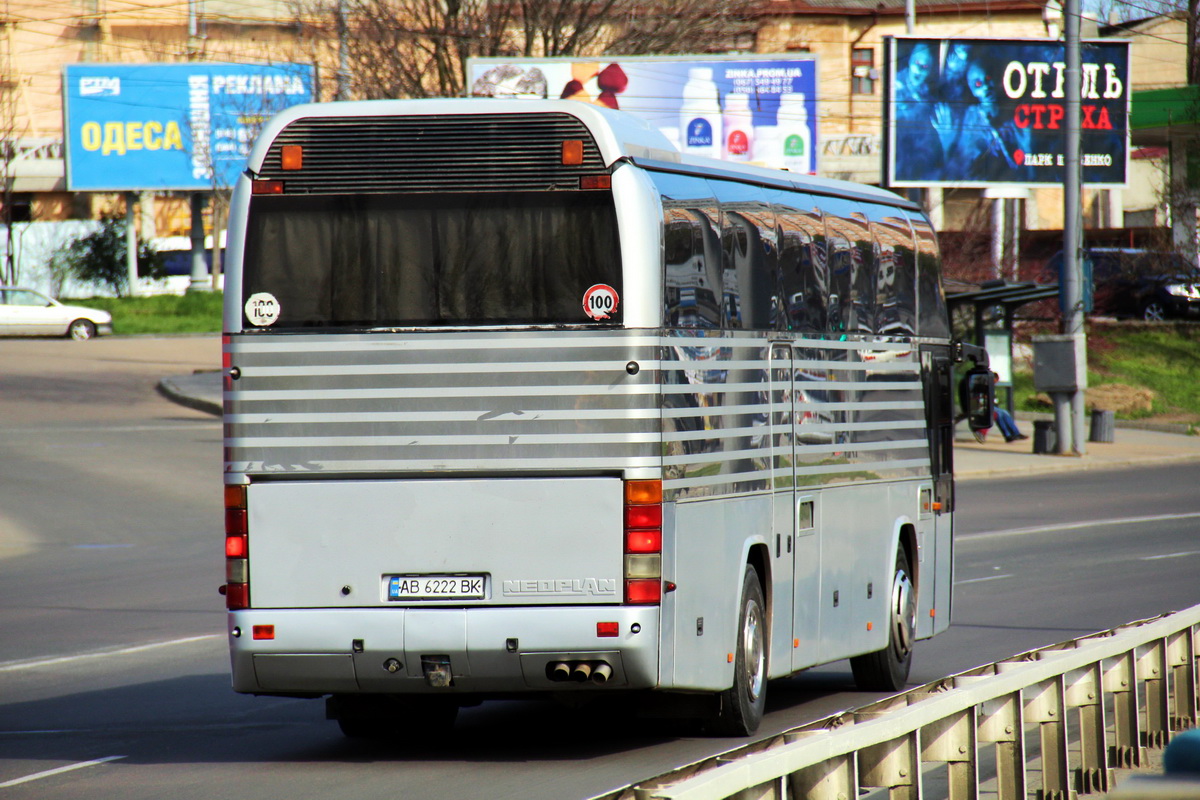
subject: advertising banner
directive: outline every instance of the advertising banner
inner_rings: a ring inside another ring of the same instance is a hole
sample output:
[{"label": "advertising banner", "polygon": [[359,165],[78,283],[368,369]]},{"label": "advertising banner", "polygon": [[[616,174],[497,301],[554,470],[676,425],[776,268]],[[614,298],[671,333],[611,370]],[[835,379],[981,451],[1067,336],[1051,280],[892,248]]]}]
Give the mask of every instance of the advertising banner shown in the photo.
[{"label": "advertising banner", "polygon": [[291,64],[265,65],[190,62],[166,64],[77,64],[64,67],[64,100],[67,183],[72,191],[205,190],[233,185],[262,123],[286,107],[313,99],[314,74],[312,66]]},{"label": "advertising banner", "polygon": [[817,171],[816,57],[760,58],[735,56],[724,58],[623,57],[610,62],[578,59],[527,60],[504,58],[472,59],[468,62],[468,92],[475,97],[575,99],[629,112],[649,122],[684,153],[759,164],[812,175]]},{"label": "advertising banner", "polygon": [[[888,85],[888,162],[885,166],[891,186],[989,186],[999,184],[1033,186],[1063,183],[1066,147],[1065,47],[1062,42],[1043,40],[943,39],[899,38],[892,40]],[[1081,108],[1081,157],[1083,183],[1092,186],[1120,186],[1126,183],[1129,94],[1127,42],[1086,42],[1082,43]]]}]

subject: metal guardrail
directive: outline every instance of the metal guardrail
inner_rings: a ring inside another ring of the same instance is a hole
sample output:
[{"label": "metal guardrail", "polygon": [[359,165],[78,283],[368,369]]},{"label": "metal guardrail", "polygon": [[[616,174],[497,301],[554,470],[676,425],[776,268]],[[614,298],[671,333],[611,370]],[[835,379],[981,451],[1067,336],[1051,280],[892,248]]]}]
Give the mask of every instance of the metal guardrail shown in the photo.
[{"label": "metal guardrail", "polygon": [[785,800],[856,800],[863,790],[886,790],[890,798],[948,797],[952,800],[975,800],[983,782],[1001,800],[1024,800],[1032,788],[1039,800],[1069,800],[1073,794],[1100,794],[1113,789],[1113,769],[1144,766],[1148,749],[1165,747],[1173,732],[1198,725],[1197,679],[1200,650],[1200,605],[1188,609],[1028,652],[927,684],[861,708],[847,711],[602,795],[592,800]]}]

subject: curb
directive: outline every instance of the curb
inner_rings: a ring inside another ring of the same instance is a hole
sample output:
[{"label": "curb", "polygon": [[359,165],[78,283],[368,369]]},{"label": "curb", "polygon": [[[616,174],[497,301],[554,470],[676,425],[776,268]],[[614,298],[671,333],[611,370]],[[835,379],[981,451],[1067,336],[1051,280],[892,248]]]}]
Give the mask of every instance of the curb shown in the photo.
[{"label": "curb", "polygon": [[221,416],[223,412],[222,402],[208,400],[186,391],[179,386],[177,382],[181,380],[191,380],[191,375],[184,378],[162,378],[156,385],[156,390],[167,399],[178,404],[189,408],[216,416]]}]

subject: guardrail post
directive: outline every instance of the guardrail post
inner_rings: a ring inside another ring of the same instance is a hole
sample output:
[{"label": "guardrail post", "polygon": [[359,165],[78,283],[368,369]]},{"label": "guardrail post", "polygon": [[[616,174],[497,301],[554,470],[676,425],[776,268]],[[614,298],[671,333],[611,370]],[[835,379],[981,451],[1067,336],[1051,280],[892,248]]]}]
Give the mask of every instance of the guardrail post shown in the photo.
[{"label": "guardrail post", "polygon": [[[790,797],[800,800],[856,800],[859,794],[859,787],[856,758],[854,752],[828,758],[824,761],[798,770],[789,774],[787,780]],[[789,743],[808,736],[823,735],[823,732],[802,732],[796,735],[785,733],[785,741]]]},{"label": "guardrail post", "polygon": [[1036,794],[1037,800],[1070,800],[1071,790],[1069,779],[1068,751],[1064,681],[1061,675],[1025,689],[1025,721],[1038,723],[1041,743],[1040,756],[1042,777],[1041,788]]},{"label": "guardrail post", "polygon": [[1171,670],[1174,691],[1171,724],[1172,731],[1179,731],[1194,727],[1198,724],[1197,691],[1197,660],[1196,636],[1200,631],[1200,626],[1176,632],[1168,637],[1168,662]]},{"label": "guardrail post", "polygon": [[1025,753],[1023,731],[1023,709],[1020,693],[1016,693],[984,701],[979,707],[979,717],[977,729],[978,742],[994,743],[997,778],[997,792],[999,800],[1024,800],[1026,793]]},{"label": "guardrail post", "polygon": [[1109,661],[1104,668],[1104,690],[1113,694],[1114,706],[1114,744],[1110,750],[1109,764],[1113,767],[1126,768],[1141,767],[1144,760],[1141,742],[1141,714],[1135,680],[1134,653],[1128,652]]},{"label": "guardrail post", "polygon": [[1066,676],[1066,701],[1069,708],[1077,708],[1079,713],[1081,764],[1074,772],[1076,790],[1083,794],[1106,792],[1110,789],[1110,775],[1107,764],[1106,734],[1107,728],[1103,697],[1100,664],[1096,663],[1088,667],[1073,671]]},{"label": "guardrail post", "polygon": [[861,787],[889,789],[889,800],[918,800],[922,797],[919,755],[919,732],[915,731],[898,738],[876,745],[866,747],[859,751],[858,769]]},{"label": "guardrail post", "polygon": [[1169,673],[1164,642],[1160,639],[1141,646],[1137,648],[1137,679],[1145,684],[1146,710],[1146,728],[1143,734],[1143,746],[1162,749],[1168,743],[1170,734]]},{"label": "guardrail post", "polygon": [[922,745],[921,762],[934,761],[947,763],[949,800],[975,800],[978,796],[978,765],[976,733],[976,708],[969,708],[955,715],[944,718],[920,729],[920,740]]}]

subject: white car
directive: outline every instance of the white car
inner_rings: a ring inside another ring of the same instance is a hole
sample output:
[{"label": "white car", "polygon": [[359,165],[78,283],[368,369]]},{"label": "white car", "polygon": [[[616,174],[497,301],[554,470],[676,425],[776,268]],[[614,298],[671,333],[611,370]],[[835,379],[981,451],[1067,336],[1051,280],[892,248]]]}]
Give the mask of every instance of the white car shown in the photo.
[{"label": "white car", "polygon": [[20,287],[0,286],[0,335],[42,335],[67,336],[76,340],[87,340],[101,333],[112,334],[112,315],[106,311],[78,306],[66,305],[37,291]]}]

